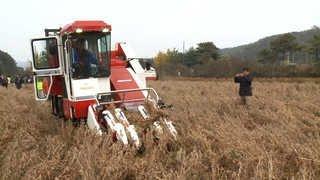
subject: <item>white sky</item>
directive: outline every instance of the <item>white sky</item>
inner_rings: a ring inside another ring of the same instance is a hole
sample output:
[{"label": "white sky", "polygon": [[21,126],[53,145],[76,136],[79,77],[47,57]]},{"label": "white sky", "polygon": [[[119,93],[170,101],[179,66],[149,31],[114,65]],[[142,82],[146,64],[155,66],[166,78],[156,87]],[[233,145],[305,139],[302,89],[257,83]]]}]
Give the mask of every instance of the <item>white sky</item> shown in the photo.
[{"label": "white sky", "polygon": [[185,40],[186,49],[204,41],[213,41],[219,48],[232,47],[252,42],[264,37],[275,34],[309,29],[314,25],[320,25],[320,0],[160,0],[156,1],[152,0],[80,0],[3,0],[0,7],[0,49],[9,53],[17,61],[25,61],[32,58],[29,42],[31,38],[44,36],[44,28],[57,28],[76,20],[103,20],[112,25],[112,42],[125,41],[133,47],[139,56],[144,57],[155,56],[159,51],[171,48],[176,48],[181,51],[183,42]]}]

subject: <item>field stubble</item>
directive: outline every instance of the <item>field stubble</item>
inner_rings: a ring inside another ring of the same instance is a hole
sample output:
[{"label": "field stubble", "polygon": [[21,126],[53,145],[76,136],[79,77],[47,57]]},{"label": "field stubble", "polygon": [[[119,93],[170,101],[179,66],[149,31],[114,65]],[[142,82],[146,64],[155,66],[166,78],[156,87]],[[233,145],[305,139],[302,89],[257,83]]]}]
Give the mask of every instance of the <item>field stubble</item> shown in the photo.
[{"label": "field stubble", "polygon": [[171,80],[151,82],[151,86],[155,88],[163,99],[169,104],[173,104],[173,109],[168,111],[170,119],[174,121],[179,133],[178,141],[174,144],[167,138],[162,139],[160,143],[156,145],[150,141],[146,142],[147,151],[141,155],[129,148],[124,150],[119,143],[114,144],[109,136],[97,137],[85,127],[73,128],[70,124],[65,124],[51,115],[48,103],[34,101],[31,86],[25,87],[20,92],[12,87],[8,89],[0,88],[0,179],[32,179],[37,178],[52,179],[56,178],[69,179],[204,179],[290,179],[294,177],[298,179],[320,179],[320,86],[319,79],[293,80],[282,81],[261,79],[254,82],[254,95],[250,100],[249,108],[240,105],[237,93],[237,86],[230,80]]}]

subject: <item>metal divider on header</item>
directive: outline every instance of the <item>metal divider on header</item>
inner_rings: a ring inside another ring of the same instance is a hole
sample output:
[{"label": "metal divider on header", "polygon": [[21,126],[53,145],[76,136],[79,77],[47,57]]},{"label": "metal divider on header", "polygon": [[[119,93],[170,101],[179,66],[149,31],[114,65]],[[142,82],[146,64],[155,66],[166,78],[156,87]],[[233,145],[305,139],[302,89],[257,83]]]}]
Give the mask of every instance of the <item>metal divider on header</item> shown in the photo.
[{"label": "metal divider on header", "polygon": [[[96,97],[97,105],[106,105],[111,104],[126,103],[130,103],[144,101],[148,101],[152,102],[157,108],[157,104],[159,101],[159,97],[156,91],[152,88],[143,88],[141,89],[135,89],[121,90],[111,91],[104,93],[98,93]],[[131,92],[139,92],[137,91],[143,92],[147,92],[147,96],[144,97],[146,98],[130,99],[125,99],[126,95],[127,94]],[[112,98],[115,94],[120,95],[122,94],[120,100],[113,100]]]}]

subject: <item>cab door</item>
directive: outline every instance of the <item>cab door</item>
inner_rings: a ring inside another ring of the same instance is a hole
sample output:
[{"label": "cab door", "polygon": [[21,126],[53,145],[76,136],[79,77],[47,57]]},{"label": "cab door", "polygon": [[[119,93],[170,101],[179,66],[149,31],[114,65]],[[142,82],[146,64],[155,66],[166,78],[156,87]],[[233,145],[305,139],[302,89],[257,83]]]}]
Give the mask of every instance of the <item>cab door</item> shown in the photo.
[{"label": "cab door", "polygon": [[31,39],[31,43],[32,53],[33,58],[32,65],[34,77],[34,84],[35,94],[36,100],[47,100],[49,96],[53,82],[53,76],[62,75],[61,55],[62,49],[61,43],[57,37],[48,37],[44,38]]}]

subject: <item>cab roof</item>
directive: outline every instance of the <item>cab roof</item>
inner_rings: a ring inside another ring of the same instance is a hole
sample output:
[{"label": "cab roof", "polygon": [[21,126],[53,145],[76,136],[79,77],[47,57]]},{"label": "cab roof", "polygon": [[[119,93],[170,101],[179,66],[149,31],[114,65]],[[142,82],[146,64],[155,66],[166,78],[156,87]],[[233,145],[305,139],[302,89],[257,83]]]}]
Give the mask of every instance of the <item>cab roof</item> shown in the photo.
[{"label": "cab roof", "polygon": [[111,25],[108,24],[103,21],[96,21],[90,20],[86,20],[84,21],[75,21],[71,23],[66,25],[62,28],[60,32],[61,34],[68,33],[72,33],[76,32],[76,30],[80,28],[84,32],[101,31],[105,28],[107,28],[110,32],[111,30]]}]

